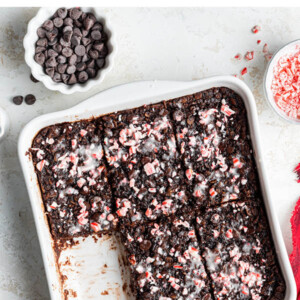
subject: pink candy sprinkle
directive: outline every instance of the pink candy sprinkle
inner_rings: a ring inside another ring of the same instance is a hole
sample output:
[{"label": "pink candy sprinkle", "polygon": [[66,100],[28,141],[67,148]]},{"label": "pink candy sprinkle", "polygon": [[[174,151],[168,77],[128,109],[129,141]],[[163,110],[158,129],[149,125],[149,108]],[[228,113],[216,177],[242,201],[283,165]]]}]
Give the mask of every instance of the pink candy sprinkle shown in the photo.
[{"label": "pink candy sprinkle", "polygon": [[296,119],[300,119],[300,52],[299,48],[296,48],[297,51],[292,54],[283,56],[279,59],[277,64],[273,70],[273,79],[271,85],[271,90],[273,94],[276,105],[287,115],[292,118]]},{"label": "pink candy sprinkle", "polygon": [[257,40],[257,44],[260,44],[261,42],[261,40]]},{"label": "pink candy sprinkle", "polygon": [[96,232],[100,231],[101,227],[100,226],[97,222],[94,222],[90,224],[91,228]]},{"label": "pink candy sprinkle", "polygon": [[153,174],[155,173],[155,169],[152,163],[147,163],[144,167],[144,169],[146,173],[148,176]]}]

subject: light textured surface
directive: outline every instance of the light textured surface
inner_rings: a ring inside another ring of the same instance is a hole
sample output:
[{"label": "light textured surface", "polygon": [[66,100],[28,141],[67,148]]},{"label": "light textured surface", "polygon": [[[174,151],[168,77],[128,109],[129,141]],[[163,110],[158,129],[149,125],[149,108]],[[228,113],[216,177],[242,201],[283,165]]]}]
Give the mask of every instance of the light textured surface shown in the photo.
[{"label": "light textured surface", "polygon": [[[26,8],[0,9],[0,105],[8,112],[12,125],[7,138],[0,146],[0,299],[21,300],[34,299],[41,300],[49,298],[42,260],[28,197],[17,156],[17,138],[22,127],[30,120],[38,115],[71,107],[92,95],[112,86],[137,80],[163,79],[178,80],[191,80],[219,74],[236,74],[246,65],[249,71],[244,80],[251,88],[257,101],[264,156],[271,188],[272,200],[278,215],[289,254],[292,248],[289,220],[292,210],[300,193],[300,185],[295,182],[296,177],[292,170],[300,160],[300,142],[299,135],[300,125],[292,125],[280,119],[268,106],[263,96],[262,81],[266,63],[261,51],[264,43],[268,42],[271,53],[287,42],[300,37],[300,9],[199,9],[147,9],[143,8],[119,9],[107,9],[111,15],[111,21],[117,34],[118,50],[114,67],[101,85],[86,93],[67,96],[46,90],[41,83],[32,83],[29,77],[30,71],[23,61],[22,39],[25,33],[27,23],[37,10]],[[16,106],[10,102],[13,95],[25,95],[29,93],[35,94],[38,100],[34,106]],[[255,50],[255,59],[249,63],[244,60],[237,62],[233,58],[236,53],[243,54],[251,50]],[[252,34],[250,30],[256,23],[262,27],[262,31],[257,35]],[[257,39],[263,40],[260,45],[255,44]]]}]

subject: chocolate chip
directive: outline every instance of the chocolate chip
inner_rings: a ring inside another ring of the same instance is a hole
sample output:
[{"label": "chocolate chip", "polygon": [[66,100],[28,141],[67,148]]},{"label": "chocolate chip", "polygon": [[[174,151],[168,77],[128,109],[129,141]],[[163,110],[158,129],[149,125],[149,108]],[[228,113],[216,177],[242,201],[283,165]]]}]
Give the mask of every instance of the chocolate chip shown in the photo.
[{"label": "chocolate chip", "polygon": [[77,36],[78,37],[82,37],[82,33],[80,29],[81,28],[75,27],[73,30],[73,35]]},{"label": "chocolate chip", "polygon": [[55,26],[55,27],[60,28],[63,24],[63,19],[59,17],[58,17],[54,19],[53,22]]},{"label": "chocolate chip", "polygon": [[98,30],[102,31],[103,29],[102,23],[101,25],[99,22],[96,22],[92,28],[92,30]]},{"label": "chocolate chip", "polygon": [[60,74],[56,72],[55,71],[53,78],[52,76],[53,81],[57,82],[61,82],[61,74]]},{"label": "chocolate chip", "polygon": [[57,67],[57,71],[61,74],[65,73],[67,66],[67,64],[59,64]]},{"label": "chocolate chip", "polygon": [[59,56],[58,55],[58,53],[52,49],[49,49],[47,52],[48,56],[53,57]]},{"label": "chocolate chip", "polygon": [[95,60],[91,59],[86,63],[87,68],[94,68],[95,66]]},{"label": "chocolate chip", "polygon": [[45,70],[47,74],[51,77],[55,76],[54,75],[54,71],[55,73],[54,68],[46,68]]},{"label": "chocolate chip", "polygon": [[63,33],[68,32],[68,31],[72,32],[73,28],[72,26],[65,26],[63,29]]},{"label": "chocolate chip", "polygon": [[63,39],[65,38],[60,38],[59,44],[60,42],[61,46],[66,47],[68,47],[72,44],[69,42],[67,42]]},{"label": "chocolate chip", "polygon": [[67,74],[63,74],[61,75],[62,81],[66,84],[67,84],[70,77],[71,76]]},{"label": "chocolate chip", "polygon": [[68,43],[72,42],[71,41],[72,35],[73,35],[72,31],[66,31],[63,36],[64,41]]},{"label": "chocolate chip", "polygon": [[38,64],[43,65],[43,64],[45,61],[45,55],[41,52],[42,53],[37,53],[34,57],[35,60]]},{"label": "chocolate chip", "polygon": [[88,76],[87,72],[83,71],[81,71],[78,75],[78,81],[82,83],[86,82],[88,80]]},{"label": "chocolate chip", "polygon": [[96,74],[96,72],[94,68],[87,68],[86,71],[89,77],[90,78],[94,78]]},{"label": "chocolate chip", "polygon": [[97,59],[99,56],[99,54],[97,50],[90,50],[88,53],[91,58],[93,59]]},{"label": "chocolate chip", "polygon": [[105,59],[103,58],[98,59],[96,61],[96,65],[97,63],[98,68],[102,68],[103,67],[105,63]]},{"label": "chocolate chip", "polygon": [[36,44],[38,46],[42,47],[46,47],[48,43],[47,39],[46,38],[42,38],[38,40]]},{"label": "chocolate chip", "polygon": [[66,8],[59,8],[57,11],[57,15],[61,18],[63,19],[66,18],[68,12]]},{"label": "chocolate chip", "polygon": [[66,57],[70,57],[73,53],[73,50],[71,48],[67,47],[66,47],[62,49],[62,55]]},{"label": "chocolate chip", "polygon": [[150,249],[152,244],[150,240],[143,240],[140,244],[140,249],[144,251],[146,251]]},{"label": "chocolate chip", "polygon": [[81,32],[82,32],[82,36],[85,37],[89,34],[89,31],[84,29],[82,29]]},{"label": "chocolate chip", "polygon": [[69,79],[68,84],[73,85],[71,84],[76,84],[77,83],[77,79],[75,75],[76,74],[72,74]]},{"label": "chocolate chip", "polygon": [[77,56],[74,54],[73,53],[70,57],[68,63],[69,61],[69,65],[75,65],[77,61]]},{"label": "chocolate chip", "polygon": [[81,39],[83,45],[86,46],[91,43],[91,39],[89,38],[83,37],[82,40]]},{"label": "chocolate chip", "polygon": [[93,44],[93,49],[94,49],[100,52],[100,50],[101,52],[104,46],[104,43],[97,41]]},{"label": "chocolate chip", "polygon": [[82,58],[82,62],[87,62],[89,59],[88,55],[86,53]]},{"label": "chocolate chip", "polygon": [[55,27],[52,31],[46,32],[46,35],[48,39],[50,42],[52,41],[57,37],[58,33],[58,29],[56,28]]},{"label": "chocolate chip", "polygon": [[46,32],[45,29],[44,29],[40,27],[37,29],[37,34],[40,38],[44,38],[46,36]]},{"label": "chocolate chip", "polygon": [[62,50],[62,46],[59,44],[54,44],[56,45],[52,45],[54,46],[52,47],[54,51],[57,51],[55,52],[60,53]]},{"label": "chocolate chip", "polygon": [[40,81],[38,80],[37,80],[31,73],[30,78],[34,83],[38,83]]},{"label": "chocolate chip", "polygon": [[80,28],[84,25],[78,20],[75,20],[73,21],[74,25],[75,26],[79,28]]},{"label": "chocolate chip", "polygon": [[76,69],[78,71],[82,71],[86,69],[86,64],[82,62],[81,62],[77,64]]},{"label": "chocolate chip", "polygon": [[91,33],[91,38],[94,40],[100,40],[102,35],[101,36],[101,32],[98,30],[93,30]]},{"label": "chocolate chip", "polygon": [[49,41],[48,44],[50,46],[52,46],[56,44],[57,42],[57,37],[56,37],[52,40],[54,41]]},{"label": "chocolate chip", "polygon": [[79,17],[80,17],[82,13],[81,9],[75,7],[75,8],[70,9],[69,14],[72,19],[75,20],[79,19]]},{"label": "chocolate chip", "polygon": [[42,27],[48,31],[52,31],[54,27],[54,25],[52,21],[51,20],[47,20],[43,23]]},{"label": "chocolate chip", "polygon": [[13,103],[17,105],[21,105],[23,101],[23,96],[15,96],[15,98],[14,96],[12,100],[13,102]]},{"label": "chocolate chip", "polygon": [[89,14],[84,20],[83,23],[84,27],[86,30],[90,30],[93,26],[95,23],[95,18],[94,16]]},{"label": "chocolate chip", "polygon": [[104,46],[102,50],[99,52],[99,56],[102,57],[103,57],[107,56],[108,52],[108,51],[107,47]]},{"label": "chocolate chip", "polygon": [[37,46],[35,49],[35,53],[38,53],[43,52],[47,49],[44,47]]},{"label": "chocolate chip", "polygon": [[30,94],[29,94],[25,96],[25,103],[29,105],[33,105],[36,101],[36,97],[34,95]]},{"label": "chocolate chip", "polygon": [[81,45],[79,45],[75,47],[75,53],[79,56],[83,56],[85,53],[85,47]]},{"label": "chocolate chip", "polygon": [[76,72],[76,67],[73,65],[72,65],[67,68],[67,72],[68,74],[72,74]]},{"label": "chocolate chip", "polygon": [[72,46],[76,46],[80,45],[81,38],[79,36],[73,35],[71,39],[71,44]]},{"label": "chocolate chip", "polygon": [[46,67],[56,67],[57,65],[56,59],[53,57],[49,57],[51,58],[47,59],[46,64],[45,62]]},{"label": "chocolate chip", "polygon": [[61,55],[60,54],[57,58],[57,62],[60,64],[62,64],[66,63],[67,59],[65,56]]},{"label": "chocolate chip", "polygon": [[73,20],[70,18],[68,17],[64,19],[64,24],[65,26],[69,26],[72,27],[73,25]]}]

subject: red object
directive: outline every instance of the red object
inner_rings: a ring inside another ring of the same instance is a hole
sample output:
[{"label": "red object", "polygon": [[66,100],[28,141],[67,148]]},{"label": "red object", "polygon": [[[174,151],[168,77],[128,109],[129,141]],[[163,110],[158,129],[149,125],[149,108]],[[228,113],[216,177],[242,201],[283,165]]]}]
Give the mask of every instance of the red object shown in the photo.
[{"label": "red object", "polygon": [[245,59],[250,61],[251,60],[254,58],[254,51],[248,51],[245,56]]},{"label": "red object", "polygon": [[246,67],[241,71],[241,75],[245,75],[247,72],[247,68]]},{"label": "red object", "polygon": [[256,34],[261,30],[260,26],[257,25],[253,27],[252,30],[253,33]]},{"label": "red object", "polygon": [[297,287],[297,299],[299,300],[300,298],[300,197],[297,202],[290,221],[291,223],[292,232],[292,236],[293,250],[290,256],[290,261],[293,271]]},{"label": "red object", "polygon": [[260,44],[261,42],[261,40],[257,40],[257,44]]}]

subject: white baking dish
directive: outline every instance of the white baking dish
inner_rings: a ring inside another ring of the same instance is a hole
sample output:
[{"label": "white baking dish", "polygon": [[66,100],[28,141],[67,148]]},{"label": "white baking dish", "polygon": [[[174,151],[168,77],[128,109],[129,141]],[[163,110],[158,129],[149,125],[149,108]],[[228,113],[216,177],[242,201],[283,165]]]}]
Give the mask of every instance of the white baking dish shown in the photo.
[{"label": "white baking dish", "polygon": [[[41,116],[28,123],[24,128],[19,138],[18,151],[32,207],[43,256],[50,291],[52,299],[63,299],[63,294],[53,248],[53,242],[49,230],[37,181],[32,162],[26,152],[31,145],[33,139],[39,130],[46,126],[61,122],[74,121],[119,110],[131,108],[146,104],[158,102],[165,99],[170,99],[208,89],[215,86],[225,86],[234,90],[243,98],[247,111],[251,134],[264,200],[275,245],[280,265],[286,282],[287,290],[285,300],[296,300],[296,286],[278,221],[270,198],[269,187],[264,168],[260,143],[258,123],[255,101],[250,89],[241,81],[231,76],[219,76],[196,81],[187,82],[153,81],[137,82],[115,87],[98,94],[70,109]],[[68,277],[64,287],[76,291],[78,299],[127,299],[126,295],[123,291],[120,271],[123,267],[119,267],[120,253],[118,247],[112,246],[117,244],[113,237],[104,236],[95,243],[92,237],[85,239],[79,239],[79,245],[63,251],[60,262],[64,264],[59,270]],[[103,273],[103,266],[106,262],[107,266]],[[68,299],[74,299],[71,294]],[[128,279],[126,274],[122,277]],[[108,291],[108,295],[103,295]]]}]

